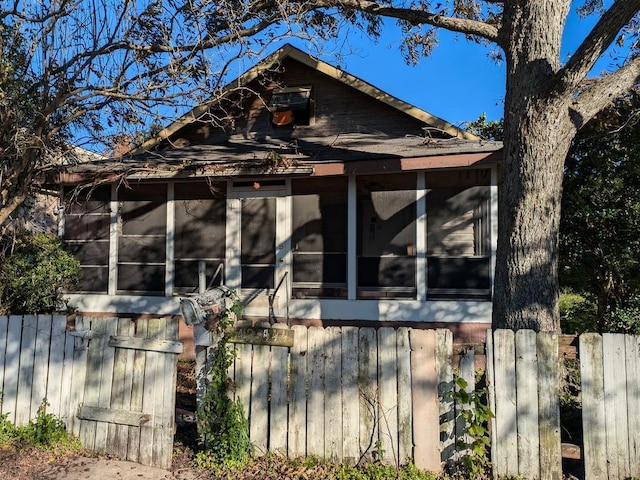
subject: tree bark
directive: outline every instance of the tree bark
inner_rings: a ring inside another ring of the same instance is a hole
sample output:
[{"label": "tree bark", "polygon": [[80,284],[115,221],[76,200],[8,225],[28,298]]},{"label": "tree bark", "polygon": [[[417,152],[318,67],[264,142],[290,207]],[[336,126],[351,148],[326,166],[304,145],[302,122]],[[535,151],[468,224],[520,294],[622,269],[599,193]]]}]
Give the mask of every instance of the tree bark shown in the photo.
[{"label": "tree bark", "polygon": [[498,227],[497,262],[494,292],[493,328],[530,329],[541,331],[559,331],[558,288],[558,243],[563,167],[570,143],[577,130],[570,118],[570,97],[565,93],[554,94],[552,90],[559,67],[559,48],[568,2],[564,0],[555,2],[514,1],[505,3],[505,25],[509,25],[509,30],[504,32],[506,45],[507,79],[505,102],[505,134],[502,182]]}]

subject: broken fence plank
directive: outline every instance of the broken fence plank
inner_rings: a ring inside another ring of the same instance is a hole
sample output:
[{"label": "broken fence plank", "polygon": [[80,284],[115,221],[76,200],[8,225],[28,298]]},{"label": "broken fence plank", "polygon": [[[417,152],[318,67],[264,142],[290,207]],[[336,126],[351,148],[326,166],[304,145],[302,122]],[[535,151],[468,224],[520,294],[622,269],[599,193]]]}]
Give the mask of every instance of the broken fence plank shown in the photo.
[{"label": "broken fence plank", "polygon": [[183,351],[183,345],[180,341],[161,340],[123,336],[111,336],[108,345],[112,347],[127,349],[142,350],[156,352],[181,354]]},{"label": "broken fence plank", "polygon": [[102,407],[82,406],[78,414],[79,419],[110,423],[118,425],[139,426],[137,427],[147,424],[152,420],[152,415],[141,412],[120,410]]}]

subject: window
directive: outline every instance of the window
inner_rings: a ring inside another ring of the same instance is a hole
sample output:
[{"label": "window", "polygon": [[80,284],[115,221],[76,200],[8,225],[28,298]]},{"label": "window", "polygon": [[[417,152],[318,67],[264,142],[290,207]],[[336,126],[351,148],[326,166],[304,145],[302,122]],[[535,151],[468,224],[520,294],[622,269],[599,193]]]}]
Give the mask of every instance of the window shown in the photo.
[{"label": "window", "polygon": [[226,183],[175,183],[174,190],[175,225],[174,230],[174,265],[175,277],[173,290],[175,294],[197,292],[201,276],[203,274],[205,286],[218,286],[224,283],[224,263],[226,244]]},{"label": "window", "polygon": [[274,90],[269,105],[273,127],[288,127],[304,125],[310,125],[312,115],[311,108],[311,87],[290,87]]},{"label": "window", "polygon": [[412,174],[394,174],[392,175],[358,176],[357,181],[358,202],[357,209],[358,228],[357,251],[357,285],[359,298],[399,297],[404,298],[416,298],[416,249],[415,245],[416,231],[416,176]]},{"label": "window", "polygon": [[427,176],[427,264],[428,298],[486,298],[490,296],[489,207],[490,190],[489,183],[490,173],[487,169],[474,171],[437,173]]},{"label": "window", "polygon": [[134,292],[164,294],[165,286],[166,238],[166,211],[167,186],[163,184],[141,184],[129,188],[121,187],[118,191],[118,253],[117,292],[122,293],[130,293]]},{"label": "window", "polygon": [[64,233],[63,237],[68,247],[80,262],[82,273],[79,290],[85,292],[108,292],[109,256],[110,206],[111,195],[109,186],[100,186],[87,193],[79,191],[72,187],[65,189]]},{"label": "window", "polygon": [[292,181],[292,234],[293,268],[292,294],[296,298],[322,297],[329,298],[347,298],[347,178],[300,179]]}]

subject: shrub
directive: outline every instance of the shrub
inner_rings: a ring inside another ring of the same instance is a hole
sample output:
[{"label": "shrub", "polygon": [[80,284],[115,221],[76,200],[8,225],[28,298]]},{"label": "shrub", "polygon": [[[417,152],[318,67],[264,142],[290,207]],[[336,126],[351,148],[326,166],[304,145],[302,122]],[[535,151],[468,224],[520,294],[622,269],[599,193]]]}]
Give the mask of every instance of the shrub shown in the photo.
[{"label": "shrub", "polygon": [[571,291],[565,290],[560,293],[559,302],[559,306],[561,321],[561,329],[563,333],[572,334],[579,334],[584,332],[597,330],[597,323],[596,318],[597,308],[594,302],[582,295]]},{"label": "shrub", "polygon": [[72,288],[77,284],[80,274],[80,264],[72,254],[66,251],[63,244],[55,235],[43,233],[34,234],[27,232],[21,232],[11,239],[11,246],[5,245],[5,254],[0,267],[0,311],[18,314],[39,313],[53,313],[64,308],[63,291]]},{"label": "shrub", "polygon": [[634,334],[636,335],[640,333],[640,295],[632,295],[625,303],[625,305],[612,308],[607,313],[607,322],[606,327],[608,331],[617,333]]},{"label": "shrub", "polygon": [[8,419],[6,414],[0,415],[0,445],[3,444],[13,443],[25,447],[31,446],[41,448],[48,448],[62,446],[76,448],[80,447],[79,443],[68,433],[63,422],[56,416],[46,412],[47,403],[45,399],[39,408],[36,418],[30,421],[26,426],[18,427],[14,426]]}]

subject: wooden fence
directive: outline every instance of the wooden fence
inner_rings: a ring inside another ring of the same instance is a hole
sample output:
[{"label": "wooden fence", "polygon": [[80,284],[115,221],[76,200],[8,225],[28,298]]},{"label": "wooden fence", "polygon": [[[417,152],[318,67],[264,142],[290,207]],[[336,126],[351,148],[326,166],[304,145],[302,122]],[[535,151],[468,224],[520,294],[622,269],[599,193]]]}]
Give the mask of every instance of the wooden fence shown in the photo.
[{"label": "wooden fence", "polygon": [[79,438],[86,448],[109,453],[140,463],[167,468],[172,464],[177,354],[183,350],[177,339],[177,322],[171,319],[132,320],[119,318],[77,319],[73,329],[68,330],[66,316],[0,316],[0,412],[16,425],[21,426],[36,418],[40,405],[46,405],[46,411],[61,418],[69,431]]},{"label": "wooden fence", "polygon": [[66,316],[0,316],[0,412],[7,415],[8,420],[19,426],[25,425],[36,416],[41,405],[46,401],[47,411],[64,420],[70,430],[76,433],[75,416],[81,397],[80,392],[84,385],[85,367],[81,360],[85,343],[81,337],[74,337],[66,329]]},{"label": "wooden fence", "polygon": [[[235,395],[245,407],[250,426],[250,436],[259,454],[268,451],[293,457],[314,456],[345,462],[376,458],[389,463],[402,462],[411,457],[420,468],[437,471],[460,456],[455,443],[464,436],[464,427],[456,422],[457,414],[468,405],[456,405],[450,394],[454,388],[453,348],[451,331],[344,327],[317,328],[293,327],[293,347],[236,344],[237,357],[230,373],[236,383]],[[85,446],[147,464],[168,467],[171,463],[177,353],[181,351],[175,320],[77,319],[74,331],[66,329],[66,316],[0,316],[0,413],[17,425],[24,425],[36,417],[42,405],[64,421],[70,431],[80,437]],[[486,348],[490,406],[496,416],[491,425],[494,474],[546,479],[562,479],[560,432],[558,335],[502,331],[488,332]],[[640,477],[640,336],[583,334],[579,339],[579,362],[581,379],[584,472],[587,480]],[[470,349],[460,357],[458,371],[474,388],[474,352]]]},{"label": "wooden fence", "polygon": [[[492,461],[496,475],[518,475],[531,479],[562,479],[562,463],[559,404],[558,335],[521,330],[516,332],[500,330],[487,333],[487,373],[490,385],[491,408],[495,415],[492,425]],[[578,354],[581,384],[584,477],[588,480],[640,478],[640,336],[586,333],[580,336]]]},{"label": "wooden fence", "polygon": [[[454,388],[452,333],[447,330],[421,330],[382,328],[331,327],[327,328],[295,326],[293,347],[243,344],[236,345],[237,355],[232,373],[235,385],[235,394],[244,406],[249,420],[251,440],[259,454],[268,451],[292,457],[317,456],[335,461],[355,463],[363,458],[377,458],[389,463],[404,462],[411,457],[419,468],[440,472],[443,462],[455,460],[456,440],[463,432],[455,426],[456,406],[449,393]],[[474,351],[470,350],[461,362],[462,373],[474,388]]]}]

